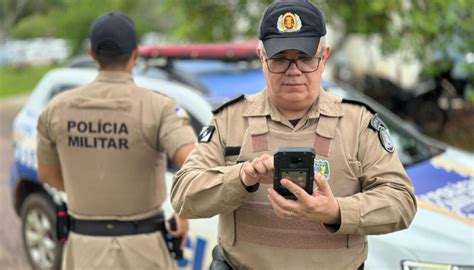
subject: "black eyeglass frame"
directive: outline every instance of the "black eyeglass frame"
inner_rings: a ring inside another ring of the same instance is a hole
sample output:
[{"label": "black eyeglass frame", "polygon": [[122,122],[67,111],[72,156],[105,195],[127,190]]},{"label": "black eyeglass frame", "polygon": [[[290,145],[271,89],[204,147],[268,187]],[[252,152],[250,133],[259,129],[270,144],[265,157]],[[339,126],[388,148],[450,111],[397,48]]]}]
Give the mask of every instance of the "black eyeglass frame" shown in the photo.
[{"label": "black eyeglass frame", "polygon": [[[311,73],[317,71],[319,68],[321,60],[323,59],[324,47],[321,50],[321,55],[312,57],[303,57],[295,59],[279,58],[277,59],[280,60],[287,60],[288,64],[287,68],[283,71],[279,72],[275,72],[271,70],[270,66],[268,63],[269,60],[278,60],[274,58],[267,58],[266,52],[264,50],[263,52],[265,57],[264,60],[266,63],[268,69],[271,73],[278,74],[285,74],[294,62],[299,71],[303,73]],[[304,71],[300,68],[298,64],[298,60],[305,59],[310,59],[308,58],[314,59],[318,59],[318,62],[315,69],[310,71]]]}]

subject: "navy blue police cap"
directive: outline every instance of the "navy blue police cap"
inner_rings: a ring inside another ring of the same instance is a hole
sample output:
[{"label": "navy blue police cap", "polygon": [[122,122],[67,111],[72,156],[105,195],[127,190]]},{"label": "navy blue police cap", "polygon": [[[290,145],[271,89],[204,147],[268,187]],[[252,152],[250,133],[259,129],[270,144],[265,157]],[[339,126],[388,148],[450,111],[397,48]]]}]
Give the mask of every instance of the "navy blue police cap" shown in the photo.
[{"label": "navy blue police cap", "polygon": [[306,0],[279,0],[271,4],[264,12],[260,21],[259,35],[259,39],[263,41],[264,48],[266,53],[269,58],[280,52],[287,50],[295,49],[310,55],[315,55],[321,37],[326,35],[326,27],[324,15],[314,4]]},{"label": "navy blue police cap", "polygon": [[137,46],[136,33],[133,21],[127,16],[119,12],[114,11],[106,14],[98,18],[93,24],[90,30],[90,35],[91,48],[94,53],[98,55],[109,56],[116,56],[131,53]]}]

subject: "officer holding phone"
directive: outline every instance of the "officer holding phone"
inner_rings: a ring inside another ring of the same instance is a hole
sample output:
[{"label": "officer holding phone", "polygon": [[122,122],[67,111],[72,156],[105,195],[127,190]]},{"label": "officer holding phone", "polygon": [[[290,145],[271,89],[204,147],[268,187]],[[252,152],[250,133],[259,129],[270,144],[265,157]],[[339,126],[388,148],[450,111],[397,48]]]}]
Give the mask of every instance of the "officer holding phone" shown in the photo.
[{"label": "officer holding phone", "polygon": [[[201,218],[219,215],[218,247],[213,253],[216,260],[213,264],[238,269],[362,269],[367,256],[367,235],[388,233],[407,228],[415,215],[416,205],[413,187],[391,142],[387,128],[374,111],[363,104],[348,101],[324,91],[321,86],[321,78],[332,49],[325,41],[326,29],[323,15],[317,7],[305,0],[275,1],[262,14],[259,31],[260,44],[257,50],[267,84],[264,90],[254,95],[240,97],[215,110],[213,122],[200,133],[198,144],[176,176],[172,189],[172,203],[177,213],[187,218]],[[308,181],[314,176],[313,189],[308,190]],[[315,174],[307,174],[312,169]]]}]

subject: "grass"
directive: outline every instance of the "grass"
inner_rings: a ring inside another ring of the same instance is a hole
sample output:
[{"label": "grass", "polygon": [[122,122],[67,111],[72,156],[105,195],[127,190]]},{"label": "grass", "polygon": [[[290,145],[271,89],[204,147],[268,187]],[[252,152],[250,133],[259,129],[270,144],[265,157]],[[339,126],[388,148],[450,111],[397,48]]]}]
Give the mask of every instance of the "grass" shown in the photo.
[{"label": "grass", "polygon": [[32,91],[34,87],[45,73],[51,69],[59,67],[59,65],[47,65],[43,66],[32,66],[28,67],[10,66],[0,66],[0,99],[6,97],[18,94],[24,93],[28,93]]}]

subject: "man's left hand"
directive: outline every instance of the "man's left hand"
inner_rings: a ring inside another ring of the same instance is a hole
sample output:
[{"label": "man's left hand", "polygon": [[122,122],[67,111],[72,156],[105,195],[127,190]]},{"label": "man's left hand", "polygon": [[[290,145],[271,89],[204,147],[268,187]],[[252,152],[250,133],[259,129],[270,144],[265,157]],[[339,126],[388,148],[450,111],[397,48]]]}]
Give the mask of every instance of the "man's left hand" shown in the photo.
[{"label": "man's left hand", "polygon": [[268,189],[269,199],[275,212],[279,217],[289,219],[294,219],[294,218],[328,224],[340,224],[340,211],[339,206],[326,179],[320,174],[315,172],[315,188],[312,195],[308,194],[305,190],[290,180],[286,179],[281,179],[281,184],[292,193],[296,196],[297,200],[286,199],[275,191],[273,188]]}]

